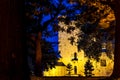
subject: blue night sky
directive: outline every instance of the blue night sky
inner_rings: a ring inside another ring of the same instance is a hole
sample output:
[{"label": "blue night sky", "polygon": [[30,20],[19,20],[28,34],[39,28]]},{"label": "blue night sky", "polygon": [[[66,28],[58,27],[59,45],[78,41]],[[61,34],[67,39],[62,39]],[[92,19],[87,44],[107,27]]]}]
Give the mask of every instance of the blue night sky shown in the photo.
[{"label": "blue night sky", "polygon": [[[79,6],[79,4],[75,2],[71,4],[70,2],[69,4],[69,0],[61,0],[62,1],[60,4],[60,0],[52,0],[48,0],[51,6],[49,7],[53,7],[53,5],[56,9],[60,9],[58,8],[62,6],[63,7],[65,7],[61,10],[60,11],[59,13],[56,17],[55,14],[56,13],[58,12],[56,10],[52,10],[50,13],[44,14],[44,13],[40,15],[42,16],[40,22],[39,21],[39,16],[33,14],[31,15],[36,21],[37,19],[37,23],[36,22],[35,25],[31,25],[27,28],[27,32],[31,31],[33,26],[34,28],[35,26],[36,24],[41,24],[39,25],[44,26],[45,22],[49,20],[50,20],[55,17],[55,18],[59,17],[57,16],[66,16],[70,18],[71,20],[75,20],[75,17],[73,17],[79,14],[81,14],[82,11],[84,11],[85,7],[77,8],[75,7]],[[45,31],[43,31],[43,33],[42,38],[49,42],[53,43],[53,45],[52,45],[55,51],[58,52],[59,52],[58,49],[59,51],[58,46],[58,34],[59,34],[56,30],[56,33],[53,29],[53,25],[56,24],[56,26],[59,22],[56,18],[55,20],[49,23],[51,24],[48,25],[46,30],[49,34],[50,33],[51,36],[45,36],[44,33]],[[44,11],[45,11],[45,7],[47,7],[43,5],[42,7],[36,7],[35,10],[39,12]],[[33,3],[31,2],[27,2],[24,4],[28,5],[26,4],[30,5]],[[72,12],[68,14],[67,11],[71,11]],[[62,4],[61,5],[61,6],[58,5]]]},{"label": "blue night sky", "polygon": [[[70,17],[74,17],[76,15],[81,13],[82,9],[83,8],[77,9],[74,8],[79,5],[76,3],[71,4],[67,1],[69,0],[63,0],[62,2],[62,6],[66,7],[64,8],[66,9],[61,10],[59,14],[58,15],[58,16],[62,16],[67,14],[67,11],[65,10],[72,10],[74,11],[70,14],[66,16]],[[58,35],[59,33],[58,32],[54,32],[51,24],[52,24],[52,23],[48,25],[47,27],[47,31],[51,33],[49,34],[55,35],[53,36],[47,36],[47,37],[43,35],[42,34],[42,38],[49,42],[58,42]],[[50,17],[55,15],[47,14],[43,14],[42,17],[42,21],[39,23],[42,25],[44,25],[44,23],[52,18],[53,17]],[[61,6],[57,6],[60,4],[59,1],[59,0],[49,0],[51,4],[52,5],[56,7],[57,8]],[[58,44],[53,44],[53,46],[54,50],[58,52],[59,48],[58,50]],[[53,20],[53,25],[54,23],[57,24],[58,24],[58,22],[56,19],[54,22]],[[39,8],[36,10],[40,10],[40,8]],[[54,13],[57,11],[52,11]]]}]

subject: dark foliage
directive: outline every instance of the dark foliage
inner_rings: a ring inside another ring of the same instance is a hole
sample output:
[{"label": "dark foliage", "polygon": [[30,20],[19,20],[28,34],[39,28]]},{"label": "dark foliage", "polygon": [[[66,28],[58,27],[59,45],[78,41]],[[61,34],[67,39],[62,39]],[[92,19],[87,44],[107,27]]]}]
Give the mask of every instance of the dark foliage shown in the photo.
[{"label": "dark foliage", "polygon": [[66,67],[67,67],[68,75],[72,75],[71,74],[72,69],[73,71],[72,66],[69,62]]},{"label": "dark foliage", "polygon": [[55,55],[60,55],[60,53],[59,52],[55,52],[51,43],[52,42],[48,42],[44,40],[42,42],[42,54],[43,54],[42,58],[42,62],[43,68],[44,70],[48,70],[50,67],[50,69],[55,68],[56,62],[57,64],[58,57]]},{"label": "dark foliage", "polygon": [[93,69],[94,71],[92,63],[91,63],[89,59],[84,66],[85,68],[85,72],[84,73],[86,77],[91,77],[95,74],[92,74]]},{"label": "dark foliage", "polygon": [[[108,28],[108,29],[101,28],[99,24],[100,20],[104,18],[108,15],[111,10],[110,11],[106,11],[108,10],[108,6],[103,4],[105,2],[101,2],[101,0],[85,0],[85,2],[81,0],[77,0],[73,1],[69,0],[30,0],[26,0],[25,5],[26,5],[25,9],[26,13],[26,32],[29,34],[36,33],[36,37],[38,32],[41,32],[43,37],[49,37],[56,36],[56,34],[52,34],[59,31],[65,32],[69,34],[76,29],[78,29],[82,31],[75,36],[78,36],[78,40],[77,43],[74,42],[75,38],[76,37],[72,36],[68,39],[72,45],[74,45],[73,43],[78,44],[77,45],[78,49],[79,52],[81,49],[84,50],[86,57],[91,57],[97,60],[98,62],[101,51],[101,44],[103,40],[103,33],[107,32],[107,33],[110,33],[110,35],[108,34],[107,35],[105,39],[107,41],[108,39],[111,40],[113,39],[113,34],[111,34],[111,28],[112,30],[115,25],[113,25],[114,26]],[[57,54],[53,49],[52,45],[53,43],[45,41],[46,40],[42,38],[41,40],[43,41],[42,49],[43,59],[46,61],[43,61],[45,67],[44,68],[48,69],[48,64],[50,68],[54,67],[54,65],[57,59],[55,55]],[[59,22],[64,22],[64,24],[68,25],[68,26],[67,30],[66,30],[58,25]],[[75,25],[76,25],[75,27],[71,26],[69,26],[70,22],[74,20],[75,21],[76,21]],[[49,25],[51,28],[51,30],[48,30]],[[104,7],[100,9],[100,7],[103,6],[105,6]],[[50,60],[49,57],[49,56],[51,56]],[[92,5],[95,4],[97,4],[96,5]],[[114,24],[110,22],[112,24],[110,25]],[[102,5],[100,6],[97,5],[99,5]],[[58,44],[57,42],[56,44]]]}]

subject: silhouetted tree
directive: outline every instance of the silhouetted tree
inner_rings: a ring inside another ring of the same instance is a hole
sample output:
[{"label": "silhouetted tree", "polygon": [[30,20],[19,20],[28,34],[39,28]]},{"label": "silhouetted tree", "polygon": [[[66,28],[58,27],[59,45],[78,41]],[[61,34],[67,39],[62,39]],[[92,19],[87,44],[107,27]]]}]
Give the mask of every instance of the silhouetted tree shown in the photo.
[{"label": "silhouetted tree", "polygon": [[[99,61],[99,57],[101,54],[101,45],[102,47],[101,43],[105,42],[109,42],[110,41],[111,43],[113,39],[114,41],[115,25],[115,18],[114,13],[110,6],[106,5],[101,2],[101,0],[95,1],[97,0],[89,1],[85,0],[84,2],[85,6],[81,14],[79,15],[77,15],[77,19],[75,23],[77,29],[78,27],[81,31],[77,34],[78,38],[77,43],[78,51],[82,50],[80,49],[84,50],[85,54],[86,57],[90,57],[90,56],[96,60]],[[68,39],[72,42],[72,46],[74,42],[75,43],[77,42],[73,41],[74,37],[70,39]],[[108,54],[111,52],[112,52],[113,55],[113,51],[109,49],[107,50],[110,51]],[[107,57],[111,58],[111,54]],[[107,17],[111,16],[111,19]],[[105,2],[104,0],[103,2]]]},{"label": "silhouetted tree", "polygon": [[[35,60],[36,68],[35,68],[38,73],[40,72],[40,74],[42,70],[38,70],[42,67],[43,62],[41,62],[46,58],[42,58],[46,55],[46,56],[49,55],[48,53],[52,54],[51,53],[50,51],[46,51],[46,52],[42,50],[42,42],[44,37],[51,37],[57,35],[57,32],[59,29],[58,23],[59,19],[58,21],[59,16],[63,15],[67,15],[66,22],[67,23],[69,23],[70,20],[74,20],[73,19],[69,19],[75,15],[70,16],[70,15],[75,13],[77,8],[77,13],[80,13],[79,7],[77,6],[81,6],[76,2],[73,3],[75,4],[72,4],[68,1],[70,0],[33,0],[35,1],[31,0],[26,0],[25,3],[25,10],[26,14],[25,12],[26,18],[25,17],[26,21],[26,29],[25,27],[27,34],[30,34],[35,33],[35,48],[34,46],[35,50]],[[54,64],[54,60],[45,59],[47,60],[46,61],[43,61],[47,63],[45,65],[49,63],[49,65],[52,64],[50,65]],[[52,58],[56,60],[56,56],[52,56],[55,58]],[[56,54],[56,53],[52,51],[52,53]],[[48,42],[50,43],[48,44],[54,44],[52,43]],[[55,66],[50,66],[51,68]],[[53,47],[48,46],[51,48]],[[67,31],[70,32],[70,30]],[[43,47],[46,48],[46,46]],[[43,68],[48,68],[46,67],[45,67]],[[50,61],[47,61],[48,60]]]},{"label": "silhouetted tree", "polygon": [[60,55],[60,52],[56,52],[53,47],[51,43],[52,42],[50,42],[43,40],[42,43],[42,52],[43,56],[42,57],[42,61],[43,69],[46,70],[44,69],[48,70],[49,68],[53,69],[51,68],[55,68],[55,63],[56,65],[58,58],[59,60],[58,56],[55,55]]},{"label": "silhouetted tree", "polygon": [[71,74],[72,69],[73,71],[72,66],[69,62],[66,67],[68,68],[66,70],[68,71],[68,75],[72,75]]},{"label": "silhouetted tree", "polygon": [[84,66],[85,70],[84,74],[85,74],[86,77],[91,77],[95,74],[92,74],[93,69],[94,71],[92,63],[91,63],[89,59]]}]

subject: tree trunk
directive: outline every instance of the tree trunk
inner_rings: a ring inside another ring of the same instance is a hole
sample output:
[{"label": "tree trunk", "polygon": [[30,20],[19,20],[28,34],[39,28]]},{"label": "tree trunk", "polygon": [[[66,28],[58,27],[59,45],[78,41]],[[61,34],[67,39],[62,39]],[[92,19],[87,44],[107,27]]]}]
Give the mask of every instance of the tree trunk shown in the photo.
[{"label": "tree trunk", "polygon": [[42,33],[40,32],[38,32],[38,35],[36,41],[36,60],[35,58],[36,62],[35,60],[36,64],[35,66],[37,67],[35,67],[36,69],[35,68],[36,72],[35,70],[36,76],[43,76],[42,71],[42,63],[41,65],[42,56],[41,45],[41,41]]},{"label": "tree trunk", "polygon": [[119,8],[120,6],[120,1],[119,0],[115,0],[115,7],[114,11],[115,11],[116,25],[116,32],[115,43],[115,47],[114,60],[114,69],[112,74],[111,77],[118,78],[116,77],[120,77],[120,62],[119,64],[120,60],[120,36],[119,38],[120,34],[119,31],[120,33],[120,21],[119,23],[120,19],[120,14],[119,16],[120,12]]}]

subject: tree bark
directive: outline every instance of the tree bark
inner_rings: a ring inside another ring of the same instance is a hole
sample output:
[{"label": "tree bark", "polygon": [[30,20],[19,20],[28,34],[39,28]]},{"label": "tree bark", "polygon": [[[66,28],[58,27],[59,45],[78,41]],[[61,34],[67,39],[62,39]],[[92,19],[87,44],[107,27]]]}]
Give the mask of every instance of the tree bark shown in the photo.
[{"label": "tree bark", "polygon": [[42,56],[41,45],[41,41],[42,33],[40,32],[38,32],[38,35],[36,41],[36,61],[35,59],[36,65],[35,64],[36,68],[35,66],[36,70],[35,68],[36,71],[35,72],[36,76],[43,76],[42,72],[43,74],[42,69],[42,62],[41,64]]},{"label": "tree bark", "polygon": [[120,19],[120,14],[119,16],[120,12],[119,8],[120,6],[120,1],[119,0],[115,0],[115,8],[114,9],[116,21],[116,28],[115,32],[116,30],[115,37],[115,46],[114,59],[114,69],[112,75],[110,76],[116,78],[120,77],[120,62],[119,64],[120,60],[119,62],[120,58],[120,39],[119,35],[120,37],[119,31],[120,33],[120,21],[119,23]]}]

